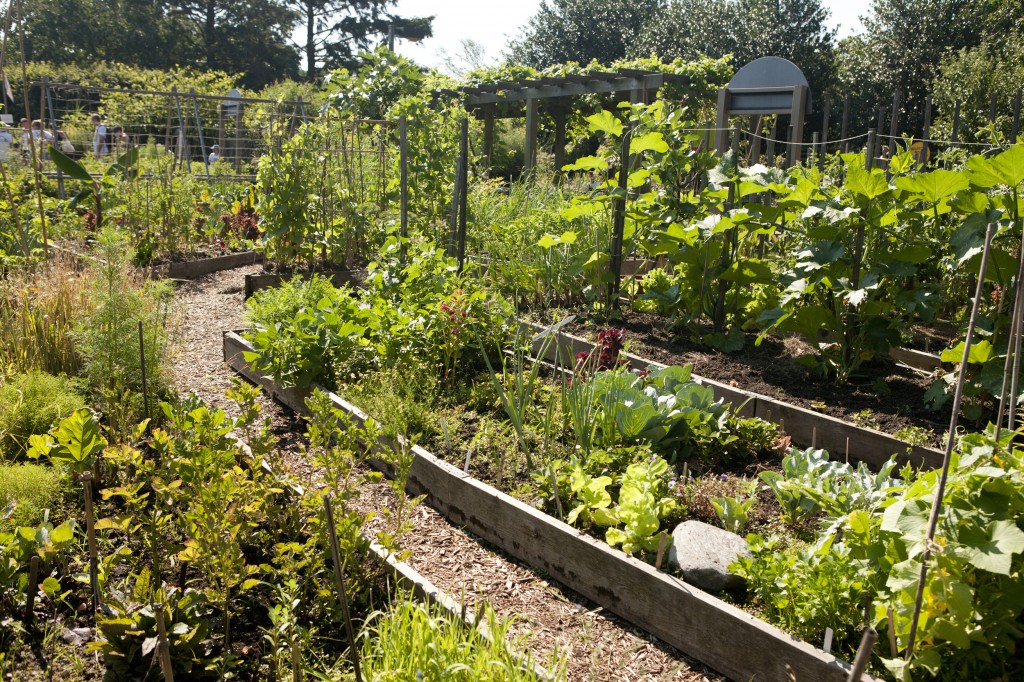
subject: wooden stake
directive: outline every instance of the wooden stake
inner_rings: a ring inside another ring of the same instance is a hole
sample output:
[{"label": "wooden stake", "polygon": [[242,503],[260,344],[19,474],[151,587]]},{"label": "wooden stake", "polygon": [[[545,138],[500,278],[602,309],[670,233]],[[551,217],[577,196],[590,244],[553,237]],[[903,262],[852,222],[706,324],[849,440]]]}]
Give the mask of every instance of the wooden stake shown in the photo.
[{"label": "wooden stake", "polygon": [[323,498],[328,533],[334,568],[334,575],[340,601],[350,653],[350,657],[353,667],[356,682],[362,682],[358,651],[356,647],[356,640],[349,611],[341,560],[341,555],[337,537],[330,496],[326,495]]},{"label": "wooden stake", "polygon": [[865,631],[848,678],[846,682],[859,682],[870,660],[872,649],[877,639],[877,633],[873,628],[867,627]]},{"label": "wooden stake", "polygon": [[142,386],[144,405],[144,414],[147,420],[150,417],[148,398],[148,388],[144,339],[144,328],[142,320],[138,320],[138,335]]},{"label": "wooden stake", "polygon": [[891,607],[887,607],[887,620],[888,624],[887,631],[890,649],[890,658],[896,658],[898,654],[898,646],[895,633],[894,613]]},{"label": "wooden stake", "polygon": [[667,536],[664,530],[660,533],[658,549],[655,565],[656,570],[660,570],[663,562],[666,545]]},{"label": "wooden stake", "polygon": [[93,472],[86,471],[81,476],[84,490],[89,556],[89,573],[94,614],[99,608],[100,592],[98,578],[98,554],[95,529],[92,490]]},{"label": "wooden stake", "polygon": [[559,519],[564,521],[564,513],[558,489],[557,480],[553,467],[549,461],[548,469],[552,485],[553,493],[555,500]]},{"label": "wooden stake", "polygon": [[154,605],[154,613],[157,624],[157,631],[158,637],[157,642],[158,658],[165,682],[174,682],[173,672],[171,662],[169,647],[170,646],[164,621],[164,603],[158,603]]},{"label": "wooden stake", "polygon": [[26,622],[32,622],[34,615],[34,603],[38,590],[38,575],[40,559],[38,555],[31,556],[26,596],[25,612],[24,617]]}]

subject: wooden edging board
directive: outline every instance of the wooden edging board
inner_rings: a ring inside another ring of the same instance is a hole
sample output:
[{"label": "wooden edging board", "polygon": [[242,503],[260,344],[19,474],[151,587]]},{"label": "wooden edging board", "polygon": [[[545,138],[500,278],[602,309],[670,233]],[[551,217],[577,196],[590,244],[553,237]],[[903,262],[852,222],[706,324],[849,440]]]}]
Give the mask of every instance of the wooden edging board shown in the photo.
[{"label": "wooden edging board", "polygon": [[[407,489],[414,495],[424,494],[429,504],[450,520],[528,564],[548,573],[552,578],[730,678],[739,681],[846,682],[849,665],[807,643],[798,640],[731,605],[583,533],[483,483],[419,447],[413,446],[414,458],[408,474]],[[274,384],[255,372],[242,355],[254,349],[235,332],[224,332],[224,361],[234,370],[265,388]],[[305,410],[302,400],[309,390],[269,388],[271,395],[293,409]],[[345,411],[359,424],[368,417],[359,409],[331,393],[333,405]]]},{"label": "wooden edging board", "polygon": [[[880,431],[860,427],[842,420],[693,374],[694,379],[712,388],[716,397],[737,406],[740,416],[757,417],[779,425],[793,440],[794,444],[804,447],[814,446],[825,449],[835,458],[845,457],[847,451],[850,457],[877,468],[895,454],[901,463],[907,462],[921,468],[937,468],[942,465],[943,454],[936,449],[908,444]],[[557,331],[556,342],[547,344],[546,360],[572,366],[576,353],[593,351],[595,344],[573,335]],[[626,353],[625,357],[631,369],[662,368],[664,364]],[[534,335],[544,331],[545,327],[535,324],[523,323],[523,330]],[[545,345],[541,339],[532,344],[536,353]]]},{"label": "wooden edging board", "polygon": [[188,279],[200,277],[216,272],[227,270],[262,262],[264,255],[251,251],[247,251],[191,261],[175,262],[145,268],[153,278]]},{"label": "wooden edging board", "polygon": [[365,269],[355,269],[353,270],[342,270],[311,273],[278,274],[266,273],[245,275],[244,296],[246,300],[256,292],[263,289],[277,287],[283,282],[298,276],[307,281],[316,273],[329,278],[335,286],[347,285],[360,286],[365,280],[369,271]]},{"label": "wooden edging board", "polygon": [[[142,272],[151,278],[162,279],[187,279],[201,277],[211,273],[263,262],[264,256],[258,252],[246,251],[190,261],[176,262],[153,266],[138,268]],[[79,261],[90,261],[101,264],[106,264],[103,260],[91,254],[83,253],[60,246],[50,245],[49,249],[54,252],[64,254]]]}]

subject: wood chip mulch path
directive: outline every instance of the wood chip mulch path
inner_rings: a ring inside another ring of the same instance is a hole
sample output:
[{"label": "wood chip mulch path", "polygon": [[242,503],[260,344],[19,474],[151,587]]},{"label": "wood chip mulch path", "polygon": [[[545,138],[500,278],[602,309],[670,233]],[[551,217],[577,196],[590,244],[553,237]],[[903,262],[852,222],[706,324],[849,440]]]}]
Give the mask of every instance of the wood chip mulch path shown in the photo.
[{"label": "wood chip mulch path", "polygon": [[[412,510],[416,528],[404,538],[403,546],[412,552],[407,562],[437,587],[458,599],[463,596],[470,606],[486,602],[502,617],[515,619],[509,636],[523,638],[535,661],[542,664],[559,655],[567,661],[568,679],[604,681],[667,680],[690,682],[718,682],[726,679],[575,593],[551,581],[487,543],[453,525],[433,509],[421,504]],[[224,394],[235,374],[222,361],[222,331],[242,329],[242,293],[244,274],[257,272],[261,266],[248,266],[177,284],[178,326],[173,385],[180,393],[193,392],[208,404],[231,412],[232,404]],[[264,414],[272,419],[274,433],[281,439],[282,454],[296,475],[305,480],[316,480],[315,467],[301,456],[304,428],[301,419],[263,395],[260,400]],[[392,491],[383,483],[366,487],[355,505],[363,512],[390,510],[396,505]],[[389,514],[379,512],[366,530],[372,533],[384,528]]]}]

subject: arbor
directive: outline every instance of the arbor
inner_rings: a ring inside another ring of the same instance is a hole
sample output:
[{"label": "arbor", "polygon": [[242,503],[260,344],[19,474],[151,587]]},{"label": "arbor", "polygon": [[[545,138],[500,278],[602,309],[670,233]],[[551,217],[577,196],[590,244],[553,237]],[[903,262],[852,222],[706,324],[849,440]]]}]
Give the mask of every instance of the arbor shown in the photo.
[{"label": "arbor", "polygon": [[610,63],[627,56],[652,19],[660,17],[665,4],[664,0],[550,0],[542,0],[537,14],[531,18],[522,36],[509,44],[508,58],[512,61],[540,69],[545,67],[570,61],[586,64],[595,59],[603,63]]}]

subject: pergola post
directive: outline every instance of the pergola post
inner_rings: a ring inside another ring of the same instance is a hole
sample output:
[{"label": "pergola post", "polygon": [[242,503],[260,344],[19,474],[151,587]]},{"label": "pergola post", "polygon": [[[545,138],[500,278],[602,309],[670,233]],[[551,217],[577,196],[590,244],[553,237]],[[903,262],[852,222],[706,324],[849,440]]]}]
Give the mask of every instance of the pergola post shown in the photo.
[{"label": "pergola post", "polygon": [[728,146],[728,120],[730,96],[727,88],[720,88],[718,95],[717,115],[715,135],[715,150],[719,155],[724,154]]},{"label": "pergola post", "polygon": [[484,167],[488,172],[492,166],[492,161],[494,146],[495,121],[493,112],[488,112],[484,117],[483,145]]},{"label": "pergola post", "polygon": [[805,85],[794,86],[792,101],[792,110],[790,115],[792,135],[790,141],[790,152],[787,156],[786,167],[791,166],[795,161],[799,161],[802,157],[802,144],[804,128],[804,114],[809,88]]},{"label": "pergola post", "polygon": [[533,169],[536,163],[537,132],[538,124],[537,118],[538,112],[538,103],[536,98],[531,97],[526,99],[526,126],[524,152],[524,173],[529,174]]},{"label": "pergola post", "polygon": [[554,152],[554,164],[556,174],[561,174],[561,170],[565,163],[566,129],[566,113],[564,109],[559,109],[554,112],[555,129]]}]

